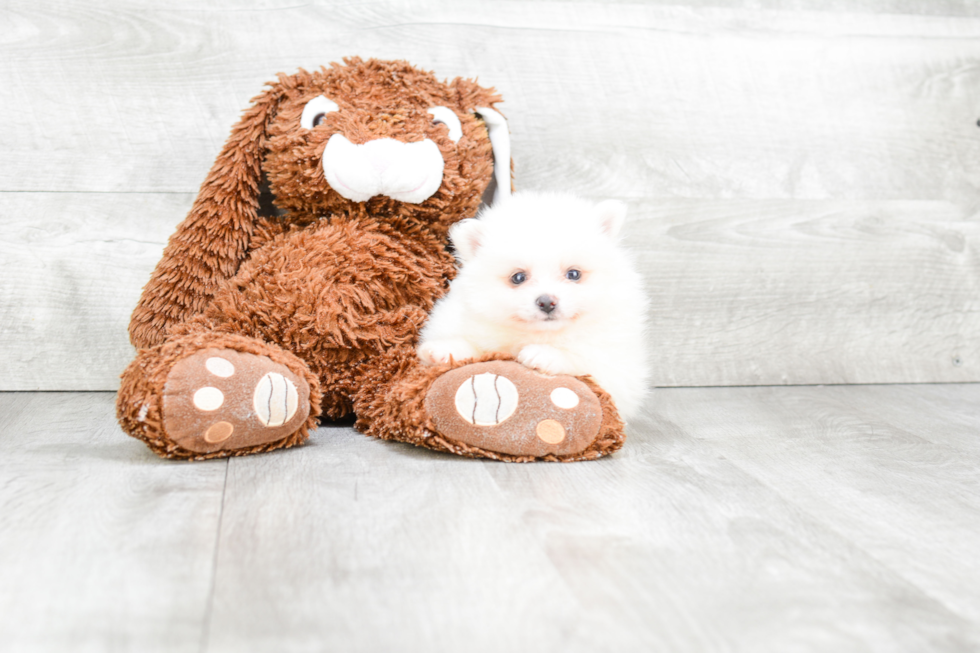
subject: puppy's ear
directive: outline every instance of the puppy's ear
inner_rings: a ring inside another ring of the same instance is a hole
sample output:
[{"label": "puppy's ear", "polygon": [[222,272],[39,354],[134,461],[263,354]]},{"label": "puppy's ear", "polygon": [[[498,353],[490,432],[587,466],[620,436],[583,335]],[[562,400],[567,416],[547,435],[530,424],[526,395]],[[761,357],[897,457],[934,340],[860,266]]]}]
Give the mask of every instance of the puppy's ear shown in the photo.
[{"label": "puppy's ear", "polygon": [[612,239],[617,239],[625,221],[627,210],[627,206],[624,202],[617,200],[606,200],[596,205],[594,211],[600,225],[601,230]]},{"label": "puppy's ear", "polygon": [[259,202],[262,163],[268,127],[285,92],[284,83],[291,78],[280,74],[280,80],[254,99],[235,126],[202,185],[190,212],[171,237],[133,313],[129,329],[131,342],[138,348],[150,347],[163,341],[168,328],[203,311],[221,282],[233,276],[247,253],[255,224]]},{"label": "puppy's ear", "polygon": [[483,238],[482,225],[478,219],[470,218],[461,221],[452,226],[449,233],[450,239],[456,251],[457,256],[464,264],[472,259],[482,245]]}]

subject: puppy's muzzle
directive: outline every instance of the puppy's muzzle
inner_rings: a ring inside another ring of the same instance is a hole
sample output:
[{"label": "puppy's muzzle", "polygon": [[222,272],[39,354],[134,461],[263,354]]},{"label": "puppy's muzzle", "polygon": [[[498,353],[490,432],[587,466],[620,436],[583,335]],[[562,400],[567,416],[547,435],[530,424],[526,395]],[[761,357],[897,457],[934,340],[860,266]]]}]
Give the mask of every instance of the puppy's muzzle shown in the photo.
[{"label": "puppy's muzzle", "polygon": [[556,308],[558,301],[556,297],[549,295],[540,295],[535,301],[538,308],[547,315],[550,315]]},{"label": "puppy's muzzle", "polygon": [[384,195],[396,200],[412,204],[422,203],[436,192],[441,184],[445,162],[437,145],[429,139],[411,143],[406,143],[390,138],[377,139],[356,146],[341,134],[334,134],[327,143],[322,158],[323,173],[330,186],[346,199],[357,202],[363,202],[377,195]]}]

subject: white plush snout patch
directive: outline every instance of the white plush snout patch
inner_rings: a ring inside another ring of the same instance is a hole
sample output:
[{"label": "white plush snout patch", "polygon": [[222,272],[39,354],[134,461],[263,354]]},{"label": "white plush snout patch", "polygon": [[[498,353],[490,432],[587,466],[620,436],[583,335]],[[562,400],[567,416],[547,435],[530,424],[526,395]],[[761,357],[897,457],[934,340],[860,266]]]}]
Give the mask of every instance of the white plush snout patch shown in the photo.
[{"label": "white plush snout patch", "polygon": [[334,134],[329,140],[323,153],[322,162],[325,177],[330,186],[346,199],[357,202],[363,202],[377,195],[384,195],[396,200],[412,204],[422,203],[437,191],[442,182],[444,161],[438,146],[429,139],[412,143],[406,143],[389,138],[377,139],[357,146],[340,134]]}]

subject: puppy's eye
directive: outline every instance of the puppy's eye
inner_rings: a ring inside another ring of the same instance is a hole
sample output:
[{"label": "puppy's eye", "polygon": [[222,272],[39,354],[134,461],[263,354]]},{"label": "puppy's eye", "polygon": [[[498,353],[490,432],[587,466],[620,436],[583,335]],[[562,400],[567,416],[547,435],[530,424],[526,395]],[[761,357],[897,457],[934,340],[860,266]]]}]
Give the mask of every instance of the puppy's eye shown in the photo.
[{"label": "puppy's eye", "polygon": [[444,106],[434,106],[427,111],[433,116],[433,124],[444,124],[448,127],[449,133],[449,137],[454,143],[458,143],[462,135],[461,123],[457,115],[450,109]]},{"label": "puppy's eye", "polygon": [[321,94],[309,101],[304,107],[301,118],[301,126],[305,129],[309,130],[323,123],[328,113],[339,111],[339,107],[334,101],[330,100]]},{"label": "puppy's eye", "polygon": [[525,282],[527,278],[526,274],[523,272],[515,272],[510,278],[510,282],[514,285],[519,285]]},{"label": "puppy's eye", "polygon": [[581,279],[581,272],[576,269],[569,269],[565,274],[566,278],[572,281],[577,281]]}]

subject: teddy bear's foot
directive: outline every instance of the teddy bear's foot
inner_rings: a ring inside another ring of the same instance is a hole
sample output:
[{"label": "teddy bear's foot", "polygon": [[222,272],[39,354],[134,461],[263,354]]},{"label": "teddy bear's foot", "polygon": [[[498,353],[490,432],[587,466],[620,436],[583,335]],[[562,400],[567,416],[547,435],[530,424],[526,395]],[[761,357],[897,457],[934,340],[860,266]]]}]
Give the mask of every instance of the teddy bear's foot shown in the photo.
[{"label": "teddy bear's foot", "polygon": [[163,392],[162,412],[164,432],[180,447],[196,453],[209,453],[250,448],[284,439],[300,429],[310,413],[309,384],[284,366],[264,356],[222,348],[206,348],[178,361],[168,374]]},{"label": "teddy bear's foot", "polygon": [[426,394],[425,407],[440,435],[484,451],[525,458],[578,459],[576,455],[593,446],[598,438],[603,419],[603,411],[599,398],[585,383],[573,377],[564,375],[552,376],[541,374],[514,362],[497,360],[467,365],[451,370],[437,379]]}]

